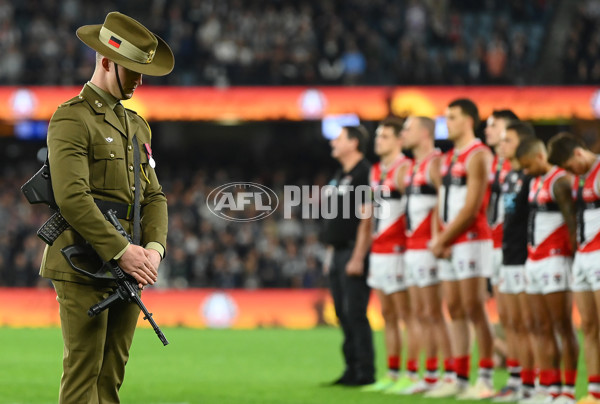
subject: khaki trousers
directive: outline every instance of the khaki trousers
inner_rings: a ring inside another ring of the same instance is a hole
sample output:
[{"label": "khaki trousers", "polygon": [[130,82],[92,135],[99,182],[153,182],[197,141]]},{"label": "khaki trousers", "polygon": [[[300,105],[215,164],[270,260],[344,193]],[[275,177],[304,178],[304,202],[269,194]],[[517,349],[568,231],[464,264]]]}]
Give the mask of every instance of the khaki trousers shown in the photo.
[{"label": "khaki trousers", "polygon": [[52,280],[60,307],[61,325],[64,345],[63,360],[63,373],[61,378],[59,404],[111,404],[120,402],[118,393],[123,381],[130,348],[140,310],[136,304],[120,301],[94,318],[88,317],[87,312],[90,307],[108,296],[112,288],[71,282]]}]

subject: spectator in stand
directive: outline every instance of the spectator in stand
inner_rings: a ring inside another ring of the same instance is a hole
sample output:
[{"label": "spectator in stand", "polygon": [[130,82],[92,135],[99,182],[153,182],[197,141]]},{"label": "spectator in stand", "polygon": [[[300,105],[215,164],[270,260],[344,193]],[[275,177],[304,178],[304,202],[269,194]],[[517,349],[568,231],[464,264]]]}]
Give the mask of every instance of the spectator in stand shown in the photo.
[{"label": "spectator in stand", "polygon": [[[484,1],[444,0],[376,1],[351,0],[328,3],[315,0],[293,0],[242,2],[235,0],[216,0],[176,2],[134,0],[114,3],[66,0],[43,2],[32,0],[15,1],[0,0],[0,48],[4,56],[0,64],[0,84],[45,85],[80,85],[91,73],[89,66],[94,55],[75,42],[71,35],[80,22],[96,20],[118,5],[121,11],[151,22],[149,27],[171,43],[178,61],[173,74],[166,78],[151,79],[153,83],[173,85],[281,85],[430,83],[443,84],[464,83],[489,84],[485,75],[460,69],[460,74],[449,74],[455,55],[454,46],[462,41],[466,55],[480,55],[482,46],[500,59],[517,57],[521,74],[513,75],[501,69],[510,84],[519,83],[533,74],[554,2],[528,0],[523,2],[494,0]],[[584,46],[597,36],[597,14],[592,2],[578,11],[570,42],[578,48],[577,65],[581,73],[577,82],[599,80],[600,64],[593,75],[597,52],[589,55]],[[494,38],[485,36],[482,45],[473,40],[486,32],[496,32],[501,36],[505,55],[498,54]],[[497,83],[494,68],[507,67],[493,59],[491,83]],[[423,74],[414,80],[403,73],[411,70]],[[523,34],[525,41],[517,39],[523,25],[528,27]],[[491,59],[487,56],[475,56],[475,60]],[[398,68],[399,61],[409,66]],[[506,43],[517,43],[509,49]],[[432,64],[437,70],[429,73]]]}]

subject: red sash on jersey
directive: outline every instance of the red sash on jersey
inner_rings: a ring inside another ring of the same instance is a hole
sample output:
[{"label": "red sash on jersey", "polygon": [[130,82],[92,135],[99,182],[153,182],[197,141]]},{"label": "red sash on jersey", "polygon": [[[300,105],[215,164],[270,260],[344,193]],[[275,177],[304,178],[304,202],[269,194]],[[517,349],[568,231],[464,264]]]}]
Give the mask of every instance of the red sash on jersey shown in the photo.
[{"label": "red sash on jersey", "polygon": [[[536,216],[548,212],[561,213],[552,192],[552,188],[556,180],[565,175],[565,171],[557,167],[553,167],[553,171],[545,178],[542,176],[535,178],[531,183],[531,187],[528,199],[531,206],[531,211],[535,213],[530,219],[530,226],[534,225]],[[552,256],[571,256],[573,252],[570,244],[568,226],[564,223],[559,226],[543,240],[533,240],[535,245],[532,244],[532,239],[535,235],[535,228],[529,228],[530,238],[528,245],[528,258],[532,260],[538,260]]]},{"label": "red sash on jersey", "polygon": [[406,248],[413,250],[428,249],[428,244],[432,237],[432,224],[434,208],[437,201],[437,191],[428,177],[431,161],[441,155],[440,150],[436,149],[429,154],[419,163],[413,161],[409,171],[411,174],[406,177],[406,194],[408,199],[426,195],[434,199],[432,208],[420,223],[414,223],[414,220],[410,220],[410,230],[409,227],[410,212],[408,210],[409,206],[407,202],[407,211]]},{"label": "red sash on jersey", "polygon": [[[400,253],[404,251],[406,247],[405,224],[405,216],[403,212],[387,227],[383,229],[376,228],[371,247],[371,252],[384,254],[395,253]],[[397,171],[401,165],[409,163],[411,161],[403,155],[398,156],[385,172],[379,162],[372,166],[370,178],[370,182],[373,189],[384,186],[388,188],[391,192],[391,198],[397,201],[401,198],[396,180],[397,175]],[[377,218],[375,219],[376,227],[379,227]],[[392,216],[395,213],[391,212]]]}]

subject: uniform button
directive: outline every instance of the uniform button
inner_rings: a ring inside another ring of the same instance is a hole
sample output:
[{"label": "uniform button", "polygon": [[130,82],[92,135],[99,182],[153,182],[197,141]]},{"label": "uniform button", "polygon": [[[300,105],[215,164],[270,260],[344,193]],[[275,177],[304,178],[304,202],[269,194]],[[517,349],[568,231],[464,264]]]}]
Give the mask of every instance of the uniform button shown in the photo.
[{"label": "uniform button", "polygon": [[133,165],[130,165],[129,168],[130,171],[133,171],[134,169]]},{"label": "uniform button", "polygon": [[130,190],[131,188],[131,191],[135,191],[135,186],[131,186]]},{"label": "uniform button", "polygon": [[131,152],[132,148],[132,145],[128,145],[127,147],[129,151],[130,150]]},{"label": "uniform button", "polygon": [[115,157],[114,153],[110,153],[110,157],[113,158]]}]

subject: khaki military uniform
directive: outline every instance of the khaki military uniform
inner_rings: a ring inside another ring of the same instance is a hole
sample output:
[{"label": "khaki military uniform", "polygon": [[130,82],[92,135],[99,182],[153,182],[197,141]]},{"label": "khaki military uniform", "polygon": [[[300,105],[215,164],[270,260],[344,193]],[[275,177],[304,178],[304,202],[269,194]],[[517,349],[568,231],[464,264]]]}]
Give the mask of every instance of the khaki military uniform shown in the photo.
[{"label": "khaki military uniform", "polygon": [[[140,173],[141,245],[164,253],[167,231],[167,203],[155,172],[150,165],[144,144],[151,144],[151,133],[146,121],[132,111],[127,111],[127,131],[103,97],[87,84],[80,95],[61,105],[51,119],[48,131],[48,155],[55,198],[62,214],[71,226],[45,251],[40,272],[42,276],[53,280],[58,297],[64,343],[63,368],[60,403],[119,403],[118,390],[122,383],[129,350],[140,310],[135,304],[121,302],[92,319],[86,315],[89,307],[106,297],[111,291],[111,285],[97,281],[77,273],[70,267],[61,253],[61,248],[74,244],[89,242],[103,260],[108,261],[123,252],[128,242],[104,217],[94,199],[133,205],[134,201],[134,157],[132,145],[134,134],[139,145],[141,164]],[[133,233],[133,221],[120,219],[128,234]]]}]

